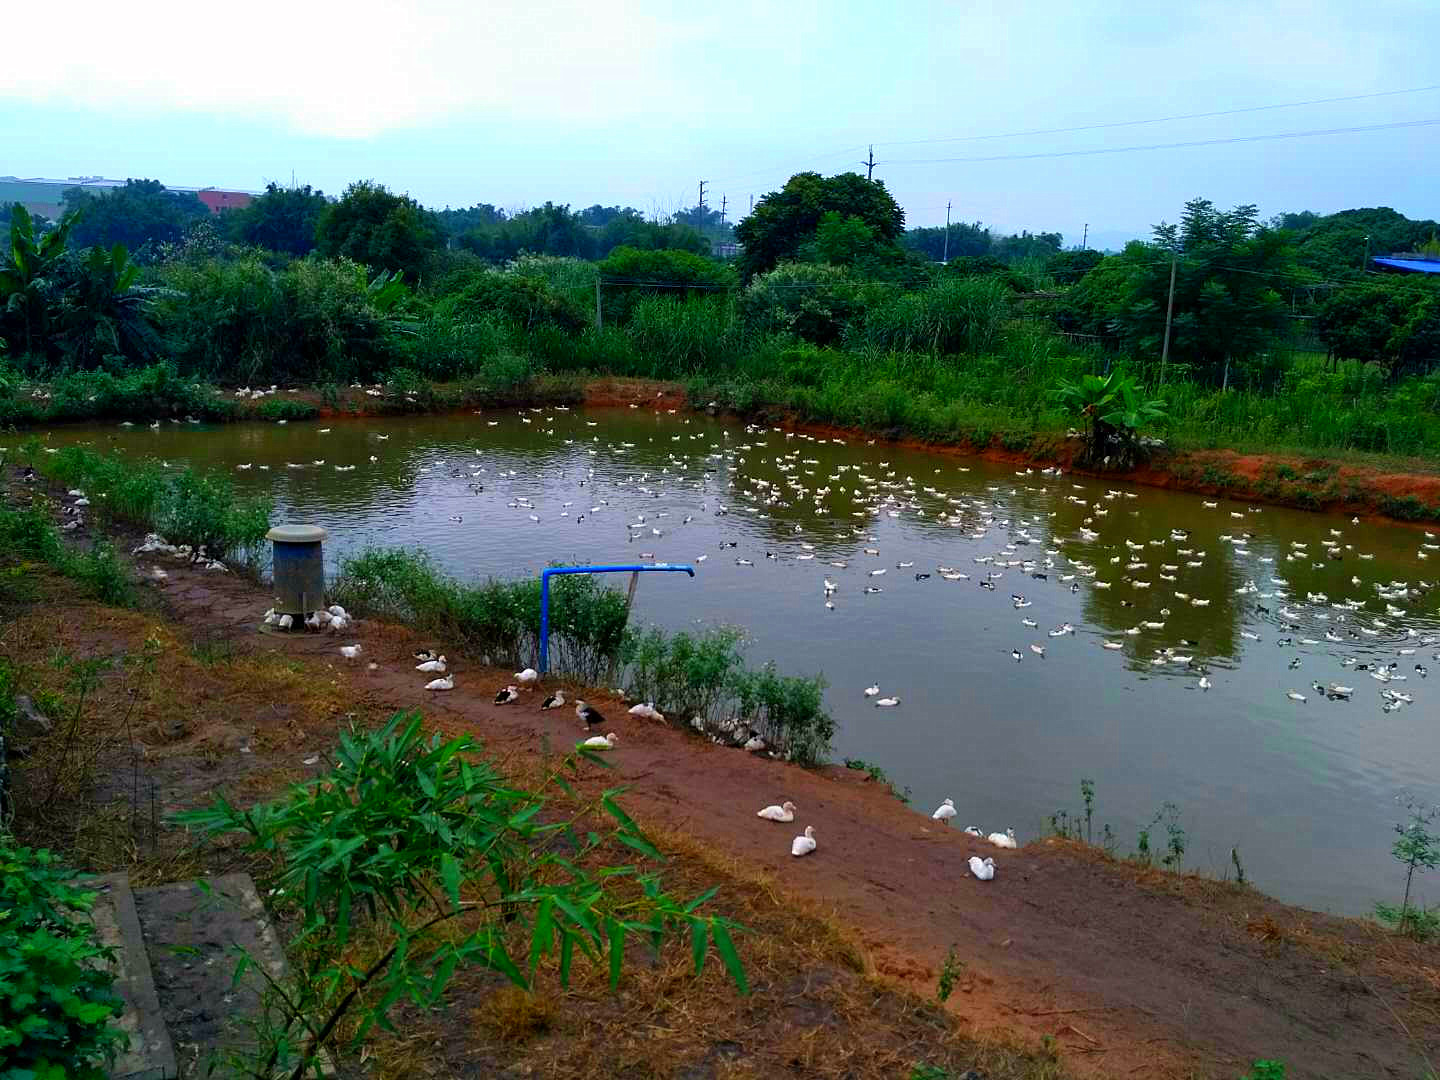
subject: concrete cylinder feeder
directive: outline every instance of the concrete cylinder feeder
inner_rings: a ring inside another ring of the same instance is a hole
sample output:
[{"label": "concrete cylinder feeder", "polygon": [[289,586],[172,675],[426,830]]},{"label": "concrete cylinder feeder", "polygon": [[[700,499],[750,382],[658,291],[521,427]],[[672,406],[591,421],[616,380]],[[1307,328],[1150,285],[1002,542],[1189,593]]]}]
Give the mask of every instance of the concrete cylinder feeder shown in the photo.
[{"label": "concrete cylinder feeder", "polygon": [[277,615],[291,614],[297,627],[308,614],[325,607],[324,586],[323,542],[327,534],[325,528],[308,525],[284,525],[271,528],[266,535],[273,545],[273,575]]}]

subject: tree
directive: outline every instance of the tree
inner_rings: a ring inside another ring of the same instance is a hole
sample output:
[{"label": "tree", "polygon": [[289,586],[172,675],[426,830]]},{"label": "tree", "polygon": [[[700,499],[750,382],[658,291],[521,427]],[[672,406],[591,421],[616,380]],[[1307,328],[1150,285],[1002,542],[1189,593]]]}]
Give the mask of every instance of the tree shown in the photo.
[{"label": "tree", "polygon": [[977,221],[972,224],[956,222],[949,225],[949,239],[947,248],[945,227],[912,228],[905,231],[900,241],[905,248],[923,256],[933,262],[969,256],[982,256],[990,253],[992,242],[991,232]]},{"label": "tree", "polygon": [[619,322],[625,321],[639,296],[657,294],[678,300],[719,291],[735,282],[734,274],[728,266],[708,257],[681,250],[644,250],[621,245],[596,266],[605,284],[606,314]]},{"label": "tree", "polygon": [[73,240],[78,247],[124,245],[130,252],[138,251],[148,244],[179,243],[191,224],[210,217],[208,209],[194,193],[170,191],[158,181],[128,179],[124,187],[103,191],[82,187],[66,188],[63,197],[67,210],[79,212],[79,217],[73,229]]},{"label": "tree", "polygon": [[403,272],[410,281],[418,281],[427,256],[441,245],[440,229],[433,214],[423,208],[412,197],[392,193],[384,186],[371,181],[357,181],[349,186],[339,201],[327,205],[320,215],[316,229],[316,249],[327,257],[344,256],[374,269]]},{"label": "tree", "polygon": [[57,228],[38,235],[32,217],[23,205],[16,203],[11,209],[8,258],[0,270],[0,325],[15,326],[19,332],[11,338],[21,343],[22,355],[29,356],[38,349],[43,354],[47,345],[45,334],[50,313],[50,303],[56,288],[55,275],[65,254],[68,237],[78,217],[74,211],[66,212]]},{"label": "tree", "polygon": [[308,186],[283,188],[271,181],[264,193],[244,208],[227,211],[222,220],[229,237],[236,242],[301,257],[315,249],[317,224],[328,203],[323,193]]},{"label": "tree", "polygon": [[74,367],[80,370],[96,368],[108,357],[121,357],[127,360],[147,359],[155,353],[158,341],[145,312],[146,291],[135,286],[141,270],[130,258],[123,245],[115,244],[108,250],[96,247],[67,258],[56,318],[59,347]]},{"label": "tree", "polygon": [[1392,378],[1431,371],[1440,360],[1440,291],[1422,282],[1381,280],[1371,284],[1337,288],[1321,303],[1316,323],[1320,337],[1336,357],[1383,365]]},{"label": "tree", "polygon": [[796,258],[802,246],[813,239],[822,217],[828,212],[836,212],[844,218],[853,216],[873,230],[877,241],[896,242],[904,229],[904,212],[880,181],[871,181],[853,171],[826,178],[812,171],[793,175],[782,190],[764,195],[751,213],[736,228],[736,237],[744,246],[739,265],[745,280],[774,268],[782,260]]},{"label": "tree", "polygon": [[1180,223],[1156,225],[1153,243],[1131,242],[1121,255],[1102,260],[1066,297],[1059,317],[1066,328],[1115,337],[1135,353],[1158,357],[1163,349],[1172,257],[1176,266],[1175,299],[1170,356],[1202,380],[1227,387],[1236,367],[1268,350],[1287,323],[1288,308],[1280,290],[1305,280],[1295,261],[1291,234],[1259,226],[1253,205],[1220,212],[1208,200],[1194,199],[1187,203]]},{"label": "tree", "polygon": [[460,237],[461,246],[486,259],[499,263],[507,262],[522,253],[590,258],[595,254],[596,242],[593,232],[582,223],[580,215],[572,212],[568,205],[558,205],[548,201],[544,205],[491,224],[475,226]]}]

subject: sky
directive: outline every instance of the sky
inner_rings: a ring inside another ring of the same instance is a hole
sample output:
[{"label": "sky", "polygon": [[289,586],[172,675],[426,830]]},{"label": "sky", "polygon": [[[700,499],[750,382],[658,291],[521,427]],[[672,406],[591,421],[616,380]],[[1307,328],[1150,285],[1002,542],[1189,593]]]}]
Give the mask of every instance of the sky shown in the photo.
[{"label": "sky", "polygon": [[[36,45],[9,51],[0,73],[0,175],[151,177],[173,184],[260,190],[268,181],[308,183],[335,194],[353,179],[374,179],[432,206],[620,203],[658,214],[693,205],[703,178],[709,206],[726,199],[730,221],[796,171],[858,169],[872,143],[880,177],[918,226],[961,220],[1008,230],[1057,231],[1075,245],[1088,223],[1091,246],[1116,245],[1178,215],[1184,200],[1200,194],[1223,206],[1255,202],[1262,213],[1389,205],[1413,217],[1440,218],[1437,149],[1440,134],[1439,3],[1423,0],[1190,0],[1181,4],[1127,0],[990,0],[855,2],[606,3],[602,0],[248,0],[243,4],[74,0],[58,9],[31,2],[6,13],[7,37]],[[1437,124],[1163,149],[1126,148],[1415,122]],[[1293,107],[1259,108],[1362,95],[1385,95]],[[1245,109],[1228,115],[1131,123]]]}]

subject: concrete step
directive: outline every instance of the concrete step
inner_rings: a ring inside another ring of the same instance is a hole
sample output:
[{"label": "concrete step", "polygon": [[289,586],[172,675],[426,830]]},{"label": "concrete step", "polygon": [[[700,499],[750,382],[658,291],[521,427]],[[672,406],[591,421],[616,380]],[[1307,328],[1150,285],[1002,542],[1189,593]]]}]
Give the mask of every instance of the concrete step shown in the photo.
[{"label": "concrete step", "polygon": [[115,1062],[110,1074],[114,1080],[173,1080],[178,1074],[174,1050],[160,1005],[136,909],[134,897],[125,874],[108,874],[88,883],[100,892],[92,914],[101,943],[115,949],[116,990],[124,1000],[126,1008],[118,1023],[130,1038],[128,1050]]},{"label": "concrete step", "polygon": [[225,1055],[254,1049],[254,1030],[267,980],[254,966],[237,983],[234,979],[238,946],[273,979],[283,979],[287,971],[283,952],[249,874],[237,873],[135,890],[134,903],[149,958],[161,1012],[174,1044],[181,1078],[226,1075]]}]

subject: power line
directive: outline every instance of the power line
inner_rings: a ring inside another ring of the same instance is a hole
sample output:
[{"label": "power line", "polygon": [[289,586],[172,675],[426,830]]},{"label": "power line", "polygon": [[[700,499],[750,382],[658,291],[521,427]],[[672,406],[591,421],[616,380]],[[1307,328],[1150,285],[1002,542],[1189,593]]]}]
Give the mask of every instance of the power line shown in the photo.
[{"label": "power line", "polygon": [[[1424,86],[1285,102],[1133,120],[1113,121],[1079,125],[1033,129],[975,135],[881,142],[873,145],[900,146],[994,140],[1045,134],[1060,134],[1094,130],[1103,130],[1162,123],[1240,115],[1291,108],[1369,100],[1440,91],[1440,83]],[[723,178],[723,183],[787,171],[793,172],[805,167],[777,165]],[[810,155],[806,160],[808,165],[814,165],[867,148],[863,144]],[[987,158],[966,160],[993,160]]]},{"label": "power line", "polygon": [[1411,88],[1244,107],[1133,120],[1105,122],[1065,127],[1034,129],[989,134],[884,142],[877,145],[900,146],[989,140],[1110,129],[1180,121],[1211,118],[1317,105],[1357,101],[1435,91],[1440,90],[1440,84]]},{"label": "power line", "polygon": [[975,163],[1079,157],[1246,143],[1348,134],[1429,126],[1440,124],[1440,117],[1419,120],[1394,122],[1348,127],[1273,133],[1249,136],[1236,136],[1155,144],[1148,144],[1066,151],[1053,151],[1000,155],[920,159],[901,159],[890,161],[889,165],[921,165],[959,163]]}]

